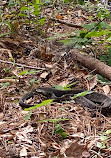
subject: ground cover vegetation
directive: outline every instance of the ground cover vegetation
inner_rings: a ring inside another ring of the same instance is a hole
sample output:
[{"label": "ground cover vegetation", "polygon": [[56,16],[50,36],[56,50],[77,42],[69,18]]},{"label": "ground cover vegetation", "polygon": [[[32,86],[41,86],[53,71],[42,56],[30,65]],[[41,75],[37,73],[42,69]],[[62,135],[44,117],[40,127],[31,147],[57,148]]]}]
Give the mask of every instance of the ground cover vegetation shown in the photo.
[{"label": "ground cover vegetation", "polygon": [[[75,103],[74,98],[88,94],[91,91],[95,91],[111,96],[111,42],[111,21],[110,4],[106,1],[62,0],[9,0],[7,1],[2,1],[0,5],[0,157],[26,157],[57,158],[62,157],[85,158],[110,157],[111,153],[111,112],[110,108],[106,111],[102,113],[102,109],[91,109]],[[84,93],[75,95],[71,100],[58,103],[49,98],[39,95],[35,96],[27,101],[30,104],[34,104],[35,106],[23,109],[18,102],[21,96],[35,88],[36,87],[55,87],[56,89],[65,90],[78,88],[81,89],[86,89]]]}]

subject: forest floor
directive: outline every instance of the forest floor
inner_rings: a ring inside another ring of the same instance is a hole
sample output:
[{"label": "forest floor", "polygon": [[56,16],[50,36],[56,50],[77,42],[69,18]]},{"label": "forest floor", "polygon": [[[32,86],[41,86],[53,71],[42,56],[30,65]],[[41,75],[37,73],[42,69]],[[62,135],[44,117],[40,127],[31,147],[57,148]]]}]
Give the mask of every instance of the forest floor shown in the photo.
[{"label": "forest floor", "polygon": [[[58,88],[65,87],[72,84],[71,88],[82,88],[90,90],[94,90],[110,96],[110,85],[104,85],[98,82],[97,74],[95,74],[81,65],[81,64],[71,59],[70,54],[66,54],[64,45],[56,40],[64,39],[67,35],[67,33],[71,33],[72,36],[74,31],[80,29],[56,22],[51,23],[46,25],[42,28],[43,30],[47,28],[45,38],[42,37],[32,30],[30,31],[24,28],[24,30],[14,37],[1,38],[0,41],[0,107],[0,158],[19,157],[44,158],[57,158],[61,157],[76,158],[97,158],[110,157],[111,155],[110,151],[111,143],[110,135],[111,131],[111,117],[101,114],[97,109],[91,110],[76,104],[73,102],[53,103],[55,104],[40,107],[32,111],[24,111],[19,104],[18,101],[23,94],[28,92],[36,87],[54,87]],[[59,20],[65,20],[68,22],[72,22],[72,24],[81,25],[86,23],[90,23],[90,19],[88,22],[88,16],[90,16],[87,12],[79,8],[75,9],[69,6],[63,7],[65,8],[59,7],[60,12],[54,16]],[[28,100],[30,104],[39,102],[39,99],[43,101],[42,98],[36,98]],[[48,8],[43,11],[50,18],[52,14],[51,8]],[[98,52],[103,51],[98,45]],[[88,49],[89,53],[93,51]],[[56,35],[56,39],[54,37]]]}]

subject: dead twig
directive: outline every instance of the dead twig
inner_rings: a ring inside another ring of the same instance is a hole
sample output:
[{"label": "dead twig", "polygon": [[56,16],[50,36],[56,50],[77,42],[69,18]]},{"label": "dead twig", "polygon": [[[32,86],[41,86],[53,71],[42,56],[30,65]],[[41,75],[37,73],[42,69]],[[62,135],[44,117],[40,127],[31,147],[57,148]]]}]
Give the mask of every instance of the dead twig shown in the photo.
[{"label": "dead twig", "polygon": [[10,79],[6,78],[8,79],[0,79],[0,82],[5,83],[3,82],[8,82],[15,83],[20,81],[16,79]]},{"label": "dead twig", "polygon": [[70,27],[74,27],[82,29],[83,27],[79,25],[74,24],[69,22],[66,22],[66,21],[53,18],[52,18],[49,20],[55,21],[59,23],[64,24]]},{"label": "dead twig", "polygon": [[34,69],[41,70],[45,70],[47,68],[34,67],[22,64],[18,63],[11,62],[2,60],[0,58],[0,62],[9,64],[16,65],[22,67],[24,67]]}]

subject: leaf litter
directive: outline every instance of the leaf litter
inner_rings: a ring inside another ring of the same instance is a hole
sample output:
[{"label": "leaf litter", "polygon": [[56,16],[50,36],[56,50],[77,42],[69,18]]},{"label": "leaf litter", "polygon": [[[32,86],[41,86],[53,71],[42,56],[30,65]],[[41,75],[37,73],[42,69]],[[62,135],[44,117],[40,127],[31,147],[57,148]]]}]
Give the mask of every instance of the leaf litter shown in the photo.
[{"label": "leaf litter", "polygon": [[[14,40],[9,39],[11,38],[2,40],[0,46],[0,51],[3,51],[0,55],[0,59],[10,62],[10,57],[13,64],[13,66],[5,62],[0,62],[0,119],[0,145],[1,157],[32,157],[39,157],[43,158],[47,157],[51,158],[56,157],[69,157],[78,158],[82,157],[86,158],[95,156],[100,157],[106,157],[110,156],[110,150],[111,144],[110,139],[110,131],[108,135],[104,132],[111,129],[111,121],[110,117],[106,117],[96,110],[89,110],[80,106],[81,105],[76,105],[72,102],[54,103],[50,105],[35,109],[31,113],[26,121],[25,118],[29,112],[22,110],[18,103],[18,99],[25,93],[36,87],[45,86],[54,86],[52,85],[66,86],[75,82],[73,87],[92,89],[98,89],[106,94],[110,93],[110,86],[107,85],[103,87],[97,83],[97,76],[95,76],[91,79],[87,80],[86,76],[90,76],[92,72],[88,72],[87,70],[77,63],[72,61],[67,58],[59,56],[59,63],[56,57],[54,62],[53,58],[56,56],[57,58],[57,51],[61,54],[64,54],[57,50],[63,46],[60,44],[51,42],[47,42],[45,47],[42,40],[36,42],[30,39],[24,40],[19,37]],[[83,14],[81,9],[74,12],[78,14],[78,18],[72,17],[74,10],[63,9],[64,14],[67,10],[67,15],[64,15],[58,14],[56,16],[59,20],[63,20],[63,19],[71,21],[75,24],[81,24],[86,22],[87,16]],[[51,36],[58,33],[63,33],[72,32],[75,28],[70,29],[68,26],[61,24],[56,23],[56,26],[48,28],[47,32]],[[40,72],[30,73],[32,67],[35,71],[34,67],[38,67],[43,68]],[[7,77],[12,77],[13,72],[16,72],[14,79],[7,79]],[[13,59],[15,59],[17,63],[21,63],[21,66],[14,63]],[[101,135],[103,139],[105,135],[107,140],[101,140]],[[3,84],[7,82],[7,80],[11,84]],[[9,71],[6,71],[6,67],[10,69]],[[82,13],[85,19],[81,18]],[[35,99],[38,100],[37,98],[31,100],[33,103]],[[34,49],[34,53],[30,52]],[[50,8],[48,12],[52,13],[51,12]],[[23,74],[19,76],[21,72]],[[29,82],[32,80],[33,78],[33,82]],[[26,66],[31,66],[29,68]]]}]

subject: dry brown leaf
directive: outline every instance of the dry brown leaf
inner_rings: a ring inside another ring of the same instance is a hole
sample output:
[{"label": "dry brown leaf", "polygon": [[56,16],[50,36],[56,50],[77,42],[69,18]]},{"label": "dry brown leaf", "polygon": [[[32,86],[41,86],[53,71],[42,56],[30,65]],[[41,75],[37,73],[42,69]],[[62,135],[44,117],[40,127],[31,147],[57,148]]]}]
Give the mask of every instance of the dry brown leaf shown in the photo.
[{"label": "dry brown leaf", "polygon": [[27,133],[32,132],[33,132],[33,127],[30,125],[28,126],[24,128],[23,127],[23,132]]},{"label": "dry brown leaf", "polygon": [[60,148],[59,144],[55,143],[52,143],[52,146],[56,149],[60,150]]},{"label": "dry brown leaf", "polygon": [[8,122],[3,121],[1,123],[0,121],[0,126],[7,123]]},{"label": "dry brown leaf", "polygon": [[44,72],[39,76],[44,79],[48,76],[48,74],[50,73],[46,72]]},{"label": "dry brown leaf", "polygon": [[7,133],[5,134],[0,134],[0,138],[9,139],[7,140],[13,139],[14,135],[10,134],[11,133]]},{"label": "dry brown leaf", "polygon": [[45,66],[48,68],[52,69],[53,67],[53,65],[51,64],[46,64],[45,62]]},{"label": "dry brown leaf", "polygon": [[104,87],[103,85],[103,90],[106,96],[110,91],[110,89],[109,85],[105,85]]},{"label": "dry brown leaf", "polygon": [[64,19],[63,16],[62,16],[59,14],[57,14],[56,17],[57,19],[62,20]]},{"label": "dry brown leaf", "polygon": [[54,56],[54,54],[48,53],[46,51],[46,47],[40,46],[40,52],[41,50],[40,54],[40,58],[45,61],[51,61]]},{"label": "dry brown leaf", "polygon": [[81,145],[76,142],[78,141],[73,141],[72,143],[68,144],[68,147],[64,152],[66,156],[76,158],[80,158],[81,157],[83,152],[85,148],[84,145]]},{"label": "dry brown leaf", "polygon": [[64,69],[65,71],[68,66],[66,61],[64,61]]},{"label": "dry brown leaf", "polygon": [[66,80],[58,84],[61,86],[64,87],[68,85],[69,83],[68,79],[66,79]]},{"label": "dry brown leaf", "polygon": [[24,142],[28,142],[26,143],[32,144],[32,141],[28,138],[26,133],[24,132],[17,132],[16,135],[18,139],[22,142],[23,141]]},{"label": "dry brown leaf", "polygon": [[14,60],[12,55],[11,50],[2,48],[0,49],[0,53],[8,53],[10,60],[13,61]]},{"label": "dry brown leaf", "polygon": [[82,153],[82,157],[87,158],[89,158],[90,157],[90,153],[86,150],[85,149]]},{"label": "dry brown leaf", "polygon": [[96,75],[88,81],[89,86],[89,90],[93,89],[97,84],[97,75]]},{"label": "dry brown leaf", "polygon": [[1,111],[0,116],[0,120],[2,120],[4,115]]},{"label": "dry brown leaf", "polygon": [[76,137],[80,138],[84,138],[84,134],[80,132],[78,132],[70,136],[73,137],[75,137],[78,138]]},{"label": "dry brown leaf", "polygon": [[82,10],[78,10],[78,17],[82,16]]},{"label": "dry brown leaf", "polygon": [[27,151],[25,147],[23,147],[20,151],[20,156],[27,156]]},{"label": "dry brown leaf", "polygon": [[77,75],[76,76],[77,78],[82,77],[85,75],[84,70],[79,70],[78,68],[76,69]]}]

